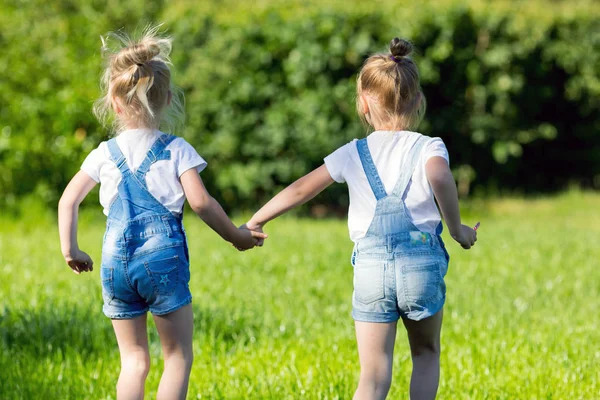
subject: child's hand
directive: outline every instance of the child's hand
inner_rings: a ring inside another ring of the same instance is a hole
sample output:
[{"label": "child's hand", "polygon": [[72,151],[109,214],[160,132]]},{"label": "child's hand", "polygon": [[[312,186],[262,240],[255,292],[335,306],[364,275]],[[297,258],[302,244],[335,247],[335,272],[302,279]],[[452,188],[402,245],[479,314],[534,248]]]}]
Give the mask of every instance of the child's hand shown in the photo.
[{"label": "child's hand", "polygon": [[249,230],[246,225],[243,225],[238,228],[239,232],[238,238],[236,240],[233,244],[238,250],[242,251],[250,249],[256,246],[261,246],[267,236],[267,235],[260,231]]},{"label": "child's hand", "polygon": [[[263,233],[263,227],[250,221],[244,225],[246,228],[253,232],[259,233]],[[258,238],[258,240],[256,246],[260,247],[263,246],[264,242],[264,238]]]},{"label": "child's hand", "polygon": [[477,233],[474,229],[470,227],[465,225],[461,225],[459,231],[451,234],[451,236],[465,249],[470,249],[474,245],[477,240]]},{"label": "child's hand", "polygon": [[65,256],[65,260],[68,265],[73,271],[74,273],[79,274],[83,272],[93,271],[93,262],[90,256],[86,253],[80,250],[76,250],[76,251],[69,255]]}]

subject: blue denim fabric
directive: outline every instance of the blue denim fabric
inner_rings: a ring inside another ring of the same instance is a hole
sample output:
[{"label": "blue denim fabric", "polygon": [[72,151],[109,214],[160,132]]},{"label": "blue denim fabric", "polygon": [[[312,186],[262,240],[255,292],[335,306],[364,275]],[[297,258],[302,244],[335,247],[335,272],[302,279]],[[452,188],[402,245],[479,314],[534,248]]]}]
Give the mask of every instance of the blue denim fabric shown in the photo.
[{"label": "blue denim fabric", "polygon": [[386,193],[370,153],[366,139],[357,141],[357,149],[366,175],[377,201],[374,217],[365,236],[356,243],[352,258],[354,269],[353,318],[358,321],[371,322],[393,322],[401,318],[419,320],[432,316],[444,306],[446,290],[444,280],[448,267],[449,258],[440,235],[442,230],[441,222],[434,235],[419,230],[410,220],[404,203],[402,199],[418,162],[422,148],[427,142],[427,138],[421,135],[400,167],[401,174],[391,194]]},{"label": "blue denim fabric", "polygon": [[145,175],[152,164],[157,161],[170,159],[170,152],[165,149],[175,137],[170,135],[162,134],[153,145],[139,168],[133,173],[129,168],[114,138],[107,142],[111,158],[122,174],[122,179],[118,187],[118,194],[109,210],[106,233],[103,240],[101,275],[104,304],[103,311],[106,316],[113,319],[128,319],[144,314],[149,310],[156,315],[167,314],[191,302],[191,295],[188,285],[190,277],[187,244],[181,217],[172,213],[149,193],[145,180]]}]

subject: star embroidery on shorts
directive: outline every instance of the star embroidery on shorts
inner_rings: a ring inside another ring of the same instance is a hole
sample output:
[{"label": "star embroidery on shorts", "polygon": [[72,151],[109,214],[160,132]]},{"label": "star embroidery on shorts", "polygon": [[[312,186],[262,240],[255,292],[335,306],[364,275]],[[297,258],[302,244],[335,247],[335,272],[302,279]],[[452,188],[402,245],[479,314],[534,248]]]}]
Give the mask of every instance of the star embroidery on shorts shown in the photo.
[{"label": "star embroidery on shorts", "polygon": [[166,286],[170,281],[169,277],[167,277],[169,276],[165,274],[161,276],[160,284],[162,284]]}]

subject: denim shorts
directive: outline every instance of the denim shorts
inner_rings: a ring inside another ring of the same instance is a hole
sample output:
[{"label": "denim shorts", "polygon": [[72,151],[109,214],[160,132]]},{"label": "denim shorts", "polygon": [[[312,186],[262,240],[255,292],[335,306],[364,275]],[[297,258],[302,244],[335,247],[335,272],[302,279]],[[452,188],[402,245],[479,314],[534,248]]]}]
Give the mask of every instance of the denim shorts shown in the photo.
[{"label": "denim shorts", "polygon": [[104,303],[103,311],[106,316],[112,319],[129,319],[145,314],[148,310],[156,315],[168,314],[191,302],[192,298],[189,288],[190,272],[186,238],[181,223],[175,220],[150,217],[152,218],[135,221],[124,227],[109,223],[104,240],[101,269],[102,291]]},{"label": "denim shorts", "polygon": [[383,237],[365,237],[356,244],[352,259],[354,270],[353,318],[357,321],[383,323],[394,322],[401,318],[405,318],[417,321],[432,316],[442,309],[445,301],[446,289],[444,278],[447,272],[449,257],[439,236],[421,232],[405,232]]}]

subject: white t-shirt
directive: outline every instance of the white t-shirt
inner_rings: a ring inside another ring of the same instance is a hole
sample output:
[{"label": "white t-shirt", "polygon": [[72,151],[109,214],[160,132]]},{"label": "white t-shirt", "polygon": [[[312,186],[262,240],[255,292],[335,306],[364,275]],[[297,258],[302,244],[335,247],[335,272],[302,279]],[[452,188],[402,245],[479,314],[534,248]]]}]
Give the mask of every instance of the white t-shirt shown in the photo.
[{"label": "white t-shirt", "polygon": [[[146,174],[146,182],[149,192],[162,204],[172,212],[181,213],[185,200],[185,196],[179,178],[183,173],[192,168],[196,168],[199,174],[208,164],[196,151],[193,147],[182,138],[178,137],[165,148],[171,152],[170,160],[159,160],[152,164]],[[121,180],[121,173],[111,160],[107,142],[103,142],[90,153],[82,164],[81,170],[85,172],[95,181],[101,183],[100,192],[100,202],[104,209],[104,214],[108,215],[109,209],[118,192],[118,185]],[[121,132],[116,138],[117,144],[126,159],[128,168],[133,171],[139,167],[145,158],[150,148],[162,133],[160,131],[143,129],[135,129]]]},{"label": "white t-shirt", "polygon": [[[365,236],[374,216],[377,201],[366,176],[354,140],[339,148],[324,159],[326,167],[333,180],[342,183],[347,181],[350,200],[348,222],[351,240],[355,242]],[[426,161],[435,156],[441,156],[449,162],[449,156],[444,143],[440,138],[431,138],[424,147],[408,187],[403,196],[404,201],[411,221],[422,232],[435,233],[437,226],[441,220],[440,214],[436,206],[432,190],[426,177],[425,168]],[[412,146],[421,135],[415,132],[403,131],[375,131],[367,137],[368,145],[372,158],[385,189],[388,194],[392,192],[400,175],[401,160],[404,160]]]}]

